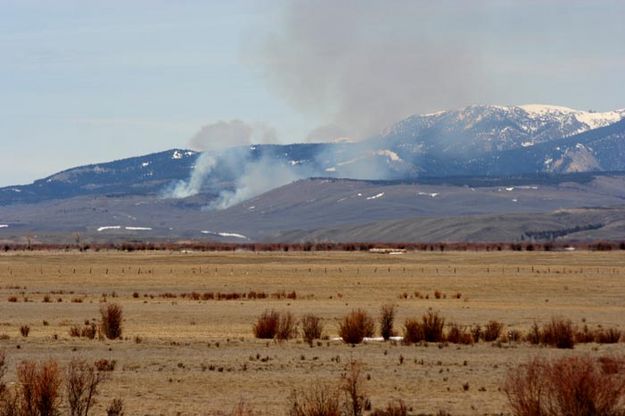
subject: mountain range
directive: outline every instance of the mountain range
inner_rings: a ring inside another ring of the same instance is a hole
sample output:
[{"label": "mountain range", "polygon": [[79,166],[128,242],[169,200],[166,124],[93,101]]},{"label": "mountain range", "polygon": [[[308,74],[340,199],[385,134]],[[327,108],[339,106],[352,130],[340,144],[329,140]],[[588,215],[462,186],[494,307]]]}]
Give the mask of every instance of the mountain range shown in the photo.
[{"label": "mountain range", "polygon": [[[353,241],[515,240],[556,235],[560,238],[625,238],[619,221],[625,221],[625,175],[619,173],[625,171],[625,110],[594,112],[547,105],[502,106],[482,105],[406,118],[372,138],[356,142],[303,143],[238,146],[218,152],[177,149],[127,159],[72,168],[28,184],[0,188],[0,240],[15,240],[31,234],[50,242],[65,239],[69,233],[80,232],[92,239],[160,238],[167,239],[212,239],[231,241],[297,241],[314,240]],[[557,230],[575,230],[563,234]]]}]

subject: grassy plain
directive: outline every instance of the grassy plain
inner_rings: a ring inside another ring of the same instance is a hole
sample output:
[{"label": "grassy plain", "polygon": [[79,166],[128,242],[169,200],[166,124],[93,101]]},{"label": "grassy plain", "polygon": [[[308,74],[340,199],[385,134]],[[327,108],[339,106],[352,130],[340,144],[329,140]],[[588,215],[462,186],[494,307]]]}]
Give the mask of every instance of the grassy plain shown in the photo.
[{"label": "grassy plain", "polygon": [[[392,399],[403,399],[415,414],[435,414],[442,409],[454,415],[508,413],[505,397],[500,387],[507,368],[535,355],[558,356],[572,352],[517,343],[480,343],[470,346],[408,346],[378,342],[353,347],[329,340],[311,348],[299,339],[280,344],[253,339],[251,328],[256,317],[266,309],[287,310],[298,316],[311,312],[324,318],[326,336],[337,337],[339,318],[354,308],[364,308],[377,318],[381,304],[394,303],[398,308],[395,329],[399,332],[406,317],[418,317],[430,307],[450,321],[463,325],[483,324],[495,318],[510,328],[527,330],[534,321],[545,322],[555,315],[570,318],[575,324],[625,329],[625,255],[620,252],[480,252],[410,253],[399,255],[330,252],[290,253],[207,253],[31,252],[0,255],[0,337],[0,346],[9,357],[9,380],[15,380],[15,364],[22,360],[55,358],[64,364],[73,357],[116,360],[118,365],[103,388],[95,414],[103,414],[104,405],[113,398],[122,397],[130,415],[190,415],[227,413],[242,398],[263,415],[280,415],[286,412],[286,398],[293,387],[306,387],[316,379],[337,380],[345,363],[352,359],[362,360],[371,379],[365,383],[374,407],[381,407]],[[69,327],[98,317],[102,299],[122,305],[124,312],[123,341],[104,341],[70,338]],[[297,292],[297,299],[229,300],[194,300],[178,296],[183,292]],[[586,344],[576,346],[574,353],[604,354],[625,353],[625,343],[608,345]],[[26,339],[18,331],[23,324],[32,327]],[[176,298],[162,298],[165,293],[177,294]],[[433,296],[436,290],[444,294],[439,300]]]}]

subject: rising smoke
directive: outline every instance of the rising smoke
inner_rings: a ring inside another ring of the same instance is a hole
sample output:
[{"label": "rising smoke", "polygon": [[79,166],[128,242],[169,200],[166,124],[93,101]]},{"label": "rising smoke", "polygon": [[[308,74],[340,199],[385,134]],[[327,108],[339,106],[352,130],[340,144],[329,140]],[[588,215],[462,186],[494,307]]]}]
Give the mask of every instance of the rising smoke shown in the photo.
[{"label": "rising smoke", "polygon": [[[316,1],[292,0],[287,3],[277,27],[254,43],[254,47],[246,50],[245,58],[263,70],[264,76],[272,90],[295,108],[308,115],[314,115],[326,121],[310,135],[316,139],[320,130],[362,139],[376,134],[391,124],[411,114],[459,106],[475,98],[481,87],[478,78],[480,63],[479,45],[470,45],[464,33],[454,30],[453,19],[462,19],[464,13],[478,7],[471,2],[435,2],[419,0],[399,0],[390,2],[385,0],[320,0]],[[449,25],[448,29],[441,31],[441,25]]]},{"label": "rising smoke", "polygon": [[216,152],[232,147],[254,144],[258,144],[275,143],[277,139],[276,129],[264,123],[248,123],[238,119],[234,119],[229,121],[220,121],[204,126],[191,138],[190,143],[191,147],[197,150]]},{"label": "rising smoke", "polygon": [[[293,0],[285,3],[278,25],[256,31],[243,48],[243,59],[262,73],[270,89],[297,110],[310,117],[323,121],[306,136],[307,141],[330,141],[347,137],[360,140],[373,136],[392,123],[412,114],[462,104],[480,84],[476,81],[479,65],[479,54],[462,40],[464,35],[451,30],[441,31],[439,26],[449,14],[461,19],[470,6],[457,2],[432,2],[420,0],[401,0],[390,2],[383,0],[321,0],[315,1]],[[223,209],[268,190],[306,176],[332,173],[338,176],[366,179],[386,179],[394,176],[388,164],[394,155],[376,147],[374,142],[362,141],[357,145],[322,149],[314,158],[317,166],[333,166],[323,171],[305,170],[280,163],[268,158],[250,159],[247,147],[252,144],[273,143],[278,141],[275,129],[263,124],[234,120],[218,122],[204,127],[191,140],[192,147],[205,151],[199,159],[189,180],[176,185],[168,195],[179,198],[197,194],[218,164],[234,174],[234,189],[222,192],[209,209]],[[234,146],[241,147],[224,151]]]},{"label": "rising smoke", "polygon": [[219,160],[224,159],[223,152],[229,148],[235,148],[224,161],[227,168],[236,169],[241,169],[245,164],[246,151],[245,147],[253,143],[270,143],[276,140],[275,129],[263,123],[247,123],[241,120],[236,119],[228,121],[220,121],[204,126],[190,140],[191,147],[203,152],[198,158],[188,180],[180,181],[167,189],[163,195],[167,198],[185,198],[198,194],[202,189],[207,179],[216,167]]}]

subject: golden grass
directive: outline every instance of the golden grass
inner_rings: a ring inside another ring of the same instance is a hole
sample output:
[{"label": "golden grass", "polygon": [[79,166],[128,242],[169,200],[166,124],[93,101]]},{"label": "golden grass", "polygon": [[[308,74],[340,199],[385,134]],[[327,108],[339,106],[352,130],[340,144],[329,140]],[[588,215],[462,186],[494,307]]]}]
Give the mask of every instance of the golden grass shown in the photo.
[{"label": "golden grass", "polygon": [[[253,339],[252,324],[265,309],[285,310],[299,317],[311,312],[323,319],[325,336],[337,337],[339,319],[353,309],[362,308],[377,320],[382,304],[396,304],[395,330],[401,334],[401,325],[408,317],[419,317],[431,307],[448,321],[467,327],[497,319],[509,329],[529,330],[534,321],[545,324],[554,316],[562,316],[579,325],[625,328],[625,256],[617,252],[582,252],[412,253],[394,256],[364,253],[80,253],[40,252],[0,254],[0,349],[6,349],[9,361],[8,380],[15,380],[15,364],[23,359],[44,360],[54,358],[65,364],[77,356],[93,361],[101,358],[118,361],[109,382],[101,386],[102,396],[94,412],[101,414],[112,398],[124,398],[127,414],[204,414],[221,410],[228,413],[242,398],[263,415],[283,414],[291,387],[306,387],[313,379],[335,381],[350,357],[364,362],[373,407],[382,407],[392,400],[402,400],[417,413],[435,413],[442,409],[453,414],[506,413],[505,395],[499,390],[507,367],[537,354],[559,356],[568,352],[515,343],[497,348],[481,342],[472,346],[426,347],[373,343],[354,347],[326,340],[312,348],[300,340],[281,343]],[[70,338],[69,328],[98,318],[102,299],[123,306],[123,341],[104,341]],[[164,293],[249,292],[297,292],[297,299],[201,300],[159,297]],[[625,352],[624,343],[605,345],[577,345],[575,350],[598,354]],[[29,338],[19,336],[21,325],[30,325]],[[448,296],[434,297],[436,291]],[[13,295],[18,302],[8,302]]]}]

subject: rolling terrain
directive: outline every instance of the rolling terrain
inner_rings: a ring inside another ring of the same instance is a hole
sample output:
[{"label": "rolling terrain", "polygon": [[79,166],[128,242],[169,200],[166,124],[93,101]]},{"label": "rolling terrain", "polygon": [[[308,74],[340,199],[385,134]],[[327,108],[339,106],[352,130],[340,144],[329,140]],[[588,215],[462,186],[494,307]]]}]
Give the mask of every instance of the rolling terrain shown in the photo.
[{"label": "rolling terrain", "polygon": [[471,106],[463,109],[409,117],[368,140],[357,142],[316,143],[233,147],[220,152],[174,149],[154,154],[69,169],[26,185],[0,188],[0,241],[74,241],[79,233],[85,240],[104,241],[159,239],[213,239],[219,241],[415,241],[480,241],[563,238],[576,239],[623,239],[622,215],[625,205],[625,123],[623,110],[600,113],[553,106],[532,105],[524,106]]},{"label": "rolling terrain", "polygon": [[[134,196],[78,197],[32,204],[17,204],[0,207],[0,217],[6,227],[0,229],[0,237],[9,240],[27,236],[43,241],[72,242],[78,232],[85,241],[208,239],[237,242],[266,241],[298,242],[304,241],[519,241],[523,239],[568,238],[598,238],[621,239],[623,235],[622,222],[625,218],[625,175],[609,174],[577,174],[546,178],[522,177],[494,180],[490,178],[456,178],[452,181],[431,180],[422,182],[390,181],[365,181],[322,178],[301,180],[275,189],[224,210],[206,210],[212,198],[202,193],[182,200]],[[579,228],[576,233],[561,231]]]}]

